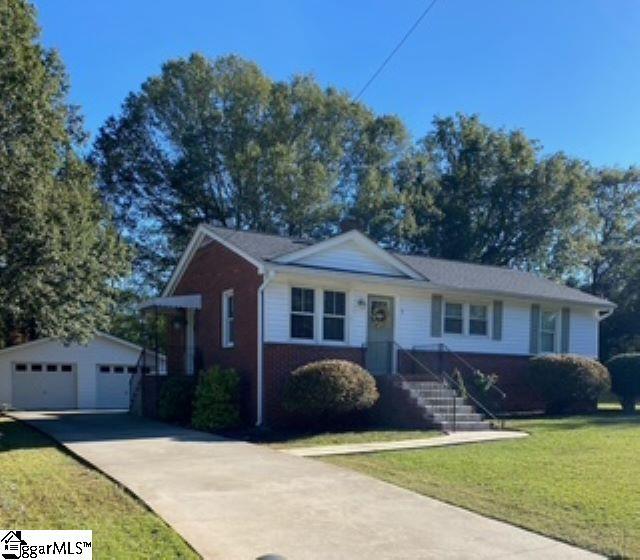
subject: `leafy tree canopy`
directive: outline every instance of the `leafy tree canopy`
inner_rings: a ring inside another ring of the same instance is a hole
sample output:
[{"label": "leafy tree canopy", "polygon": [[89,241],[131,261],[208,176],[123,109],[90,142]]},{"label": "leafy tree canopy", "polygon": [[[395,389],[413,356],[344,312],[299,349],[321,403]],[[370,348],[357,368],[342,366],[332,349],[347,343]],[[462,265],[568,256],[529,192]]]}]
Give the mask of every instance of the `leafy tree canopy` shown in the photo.
[{"label": "leafy tree canopy", "polygon": [[514,265],[536,269],[550,267],[549,256],[562,250],[562,243],[571,233],[571,226],[576,223],[589,191],[589,176],[587,166],[562,154],[542,157],[540,145],[520,131],[495,130],[480,122],[478,117],[459,114],[455,117],[434,118],[432,132],[419,142],[415,150],[403,164],[399,188],[407,193],[409,211],[407,215],[406,236],[410,248],[436,256],[497,265]]},{"label": "leafy tree canopy", "polygon": [[380,166],[382,176],[392,154],[402,146],[406,135],[403,125],[395,117],[376,117],[362,105],[334,89],[323,89],[309,76],[297,76],[286,82],[275,82],[266,77],[256,65],[231,55],[210,61],[199,54],[165,63],[160,74],[147,80],[138,92],[129,95],[118,118],[111,117],[102,128],[91,157],[99,172],[101,191],[112,206],[123,232],[138,249],[138,270],[141,279],[161,282],[196,226],[202,222],[294,235],[321,236],[333,230],[345,210],[343,201],[356,198],[356,186],[374,165]]},{"label": "leafy tree canopy", "polygon": [[70,340],[86,341],[97,329],[107,328],[115,295],[115,282],[127,272],[128,250],[123,246],[95,189],[93,172],[74,150],[85,139],[78,112],[67,103],[67,79],[63,66],[55,52],[43,49],[37,42],[39,33],[33,8],[23,0],[1,0],[0,5],[0,266],[0,346],[39,336],[55,336]]}]

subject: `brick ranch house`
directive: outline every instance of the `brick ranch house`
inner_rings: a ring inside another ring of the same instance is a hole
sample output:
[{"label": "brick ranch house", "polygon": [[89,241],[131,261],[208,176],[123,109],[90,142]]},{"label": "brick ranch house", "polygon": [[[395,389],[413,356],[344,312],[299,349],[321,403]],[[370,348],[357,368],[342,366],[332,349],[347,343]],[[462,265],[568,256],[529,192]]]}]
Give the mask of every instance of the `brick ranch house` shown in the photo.
[{"label": "brick ranch house", "polygon": [[597,358],[599,322],[612,312],[614,303],[527,273],[510,269],[397,253],[385,250],[355,229],[320,242],[203,225],[197,228],[161,296],[144,303],[143,308],[169,314],[168,372],[190,375],[215,364],[233,368],[242,375],[247,387],[246,414],[257,425],[276,423],[282,416],[281,393],[286,378],[295,367],[323,358],[338,358],[360,363],[376,376],[382,389],[388,379],[427,379],[430,374],[464,370],[498,374],[500,387],[506,394],[506,409],[529,410],[537,408],[535,389],[527,384],[525,373],[529,357],[541,353],[568,353]]}]

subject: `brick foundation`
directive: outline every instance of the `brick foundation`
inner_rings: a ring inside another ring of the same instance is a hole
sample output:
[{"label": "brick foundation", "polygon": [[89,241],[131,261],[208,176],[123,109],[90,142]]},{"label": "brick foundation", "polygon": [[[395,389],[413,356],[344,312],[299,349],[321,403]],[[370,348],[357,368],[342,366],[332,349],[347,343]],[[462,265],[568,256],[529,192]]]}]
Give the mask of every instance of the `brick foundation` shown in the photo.
[{"label": "brick foundation", "polygon": [[[497,384],[507,395],[503,402],[503,410],[509,412],[525,412],[538,411],[544,409],[544,402],[534,386],[529,383],[527,373],[529,360],[529,356],[470,353],[459,353],[457,354],[473,367],[478,369],[485,374],[496,374],[498,378]],[[473,374],[454,356],[446,352],[428,351],[410,351],[415,357],[436,373],[442,371],[451,374],[456,367],[466,381]],[[404,353],[399,353],[398,360],[398,372],[406,375],[420,375],[425,372]]]}]

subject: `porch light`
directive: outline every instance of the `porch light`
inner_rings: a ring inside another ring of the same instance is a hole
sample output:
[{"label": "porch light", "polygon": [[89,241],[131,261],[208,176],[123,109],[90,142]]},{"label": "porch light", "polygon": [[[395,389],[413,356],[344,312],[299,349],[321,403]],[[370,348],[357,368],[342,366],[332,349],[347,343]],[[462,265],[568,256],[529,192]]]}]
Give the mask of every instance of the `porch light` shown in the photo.
[{"label": "porch light", "polygon": [[184,324],[184,323],[183,319],[179,317],[175,317],[172,321],[172,326],[173,330],[178,331],[182,329]]}]

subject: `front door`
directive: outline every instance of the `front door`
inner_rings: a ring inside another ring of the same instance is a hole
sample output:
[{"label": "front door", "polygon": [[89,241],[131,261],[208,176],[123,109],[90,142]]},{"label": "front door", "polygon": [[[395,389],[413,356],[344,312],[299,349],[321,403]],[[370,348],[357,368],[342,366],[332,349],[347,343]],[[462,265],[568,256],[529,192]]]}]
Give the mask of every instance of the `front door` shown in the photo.
[{"label": "front door", "polygon": [[368,315],[367,348],[366,367],[373,375],[384,375],[392,373],[393,363],[394,329],[393,314],[393,298],[385,296],[375,296],[371,295],[368,299]]}]

